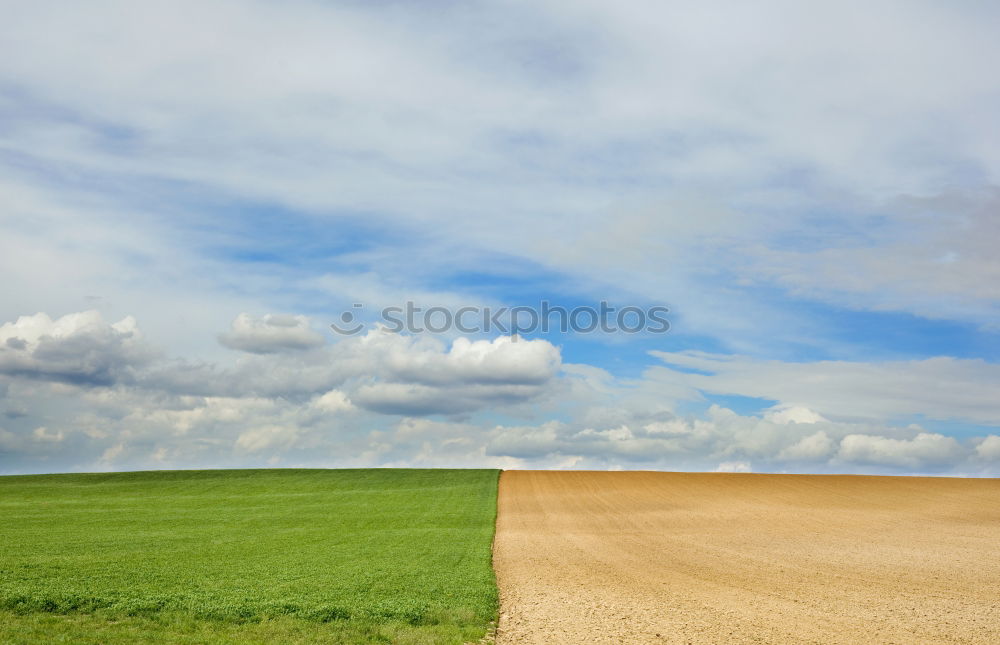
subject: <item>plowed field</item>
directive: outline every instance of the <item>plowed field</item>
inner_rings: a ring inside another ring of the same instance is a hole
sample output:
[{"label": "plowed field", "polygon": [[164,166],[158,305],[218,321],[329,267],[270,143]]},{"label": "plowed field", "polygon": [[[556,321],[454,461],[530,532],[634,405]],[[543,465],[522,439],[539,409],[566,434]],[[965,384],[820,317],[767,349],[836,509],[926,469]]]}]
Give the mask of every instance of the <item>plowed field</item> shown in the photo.
[{"label": "plowed field", "polygon": [[1000,643],[1000,480],[935,478],[622,472],[508,471],[501,475],[494,560],[502,599],[497,645],[535,643]]}]

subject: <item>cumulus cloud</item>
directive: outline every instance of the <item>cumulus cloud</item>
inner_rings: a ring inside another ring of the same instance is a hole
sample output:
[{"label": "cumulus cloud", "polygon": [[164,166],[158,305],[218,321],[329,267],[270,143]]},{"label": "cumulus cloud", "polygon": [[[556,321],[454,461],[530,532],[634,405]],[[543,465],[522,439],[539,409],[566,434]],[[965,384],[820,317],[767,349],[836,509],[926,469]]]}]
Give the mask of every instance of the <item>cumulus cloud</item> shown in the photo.
[{"label": "cumulus cloud", "polygon": [[994,461],[1000,461],[1000,436],[996,435],[988,435],[976,448],[976,452],[979,457],[985,460]]},{"label": "cumulus cloud", "polygon": [[533,459],[572,451],[573,447],[566,441],[563,422],[551,421],[536,427],[509,427],[499,428],[487,447],[488,454],[499,456],[507,456],[522,459]]},{"label": "cumulus cloud", "polygon": [[746,473],[753,472],[751,464],[745,461],[738,461],[734,462],[723,462],[719,464],[715,470],[716,472],[725,473]]},{"label": "cumulus cloud", "polygon": [[724,408],[712,407],[706,419],[676,417],[665,420],[649,420],[643,413],[629,412],[617,416],[627,422],[608,426],[595,426],[578,421],[550,421],[537,426],[512,426],[496,428],[487,447],[487,454],[499,456],[504,455],[533,460],[571,456],[577,456],[601,463],[622,463],[645,464],[674,462],[679,464],[691,458],[726,457],[748,453],[739,436],[760,423],[761,419],[741,417]]},{"label": "cumulus cloud", "polygon": [[358,387],[351,397],[360,406],[369,410],[385,414],[411,415],[456,414],[522,403],[539,395],[543,390],[540,386],[498,385],[467,385],[451,387],[437,387],[414,383],[377,383]]},{"label": "cumulus cloud", "polygon": [[917,427],[904,428],[855,422],[818,421],[810,424],[776,422],[764,416],[742,415],[715,405],[702,417],[676,417],[651,421],[640,412],[634,411],[626,424],[603,427],[586,426],[577,419],[567,422],[553,421],[534,426],[497,426],[490,434],[487,455],[513,457],[525,464],[554,463],[569,457],[578,458],[581,467],[652,467],[676,470],[715,470],[722,464],[736,472],[745,465],[762,471],[849,472],[946,472],[955,469],[976,469],[975,460],[993,452],[992,443],[976,447],[939,434],[929,433]]},{"label": "cumulus cloud", "polygon": [[106,323],[98,311],[86,311],[66,315],[54,320],[44,313],[20,317],[14,322],[0,326],[0,373],[12,376],[56,381],[73,384],[109,385],[132,378],[135,369],[148,363],[154,354],[143,341],[135,320],[130,316],[112,324]]},{"label": "cumulus cloud", "polygon": [[939,434],[922,432],[912,439],[897,439],[878,436],[851,434],[842,439],[838,456],[843,460],[855,463],[898,466],[910,468],[952,464],[965,452],[955,439]]},{"label": "cumulus cloud", "polygon": [[326,413],[336,413],[354,410],[354,406],[344,393],[335,389],[327,392],[316,398],[311,404],[313,407]]},{"label": "cumulus cloud", "polygon": [[280,404],[273,399],[256,397],[219,397],[213,396],[199,397],[159,398],[153,393],[149,395],[128,396],[118,403],[126,409],[122,421],[125,426],[129,425],[167,435],[184,436],[196,431],[212,433],[223,426],[243,426],[254,419],[271,416]]},{"label": "cumulus cloud", "polygon": [[297,435],[297,429],[289,426],[264,426],[249,430],[240,434],[236,441],[237,450],[249,453],[256,453],[267,450],[273,451],[277,448],[287,448],[293,444]]},{"label": "cumulus cloud", "polygon": [[775,423],[784,424],[792,423],[811,424],[818,423],[827,420],[813,411],[803,406],[787,405],[779,405],[772,408],[765,413],[764,418]]},{"label": "cumulus cloud", "polygon": [[142,375],[141,384],[179,394],[222,396],[282,396],[304,401],[320,394],[330,394],[320,406],[340,406],[331,390],[338,390],[354,405],[380,413],[414,415],[465,413],[480,409],[522,403],[542,395],[557,376],[562,360],[558,348],[543,340],[513,340],[508,337],[479,341],[457,338],[451,345],[432,337],[402,335],[376,328],[361,336],[341,339],[338,343],[301,352],[250,356],[233,365],[167,363]]},{"label": "cumulus cloud", "polygon": [[153,366],[137,378],[140,387],[165,391],[173,394],[230,397],[290,397],[301,401],[318,393],[325,392],[340,385],[364,368],[364,362],[354,360],[343,351],[344,346],[334,348],[321,347],[310,351],[258,355],[249,354],[234,363],[196,362],[181,360],[165,361]]},{"label": "cumulus cloud", "polygon": [[[69,434],[62,430],[51,430],[43,426],[20,430],[0,427],[0,471],[11,472],[18,472],[21,468],[28,467],[27,472],[31,472],[31,460],[48,461],[61,457],[68,450],[73,450],[78,445],[69,445]],[[19,466],[19,460],[27,459],[28,463]]]},{"label": "cumulus cloud", "polygon": [[332,345],[324,345],[297,352],[247,356],[231,366],[205,363],[166,362],[142,376],[142,385],[179,394],[194,394],[218,396],[284,396],[303,400],[338,388],[356,405],[373,410],[396,414],[425,414],[466,412],[485,407],[526,401],[543,393],[559,371],[561,360],[558,348],[543,340],[513,340],[508,337],[478,341],[458,338],[450,345],[434,337],[402,335],[375,328],[361,336],[345,338]]},{"label": "cumulus cloud", "polygon": [[802,461],[820,461],[828,458],[835,452],[836,444],[823,430],[815,433],[803,438],[797,442],[782,449],[777,455],[777,460]]},{"label": "cumulus cloud", "polygon": [[[239,316],[226,340],[248,351],[233,363],[194,363],[155,356],[142,341],[135,320],[130,317],[113,325],[105,324],[97,312],[84,312],[53,321],[45,314],[23,317],[0,328],[0,370],[12,377],[106,386],[116,385],[149,394],[140,396],[134,410],[113,411],[137,426],[179,436],[195,430],[209,433],[274,412],[279,400],[303,406],[290,424],[314,424],[321,418],[362,411],[394,415],[453,415],[522,404],[544,395],[555,380],[561,365],[560,351],[546,341],[502,338],[476,341],[460,338],[450,344],[432,337],[403,336],[379,329],[329,345],[317,341],[304,316],[251,318]],[[84,393],[84,401],[105,408],[112,395]],[[241,444],[243,450],[261,443],[253,434]],[[8,419],[29,415],[26,411],[9,413]],[[22,402],[8,409],[21,411]]]},{"label": "cumulus cloud", "polygon": [[[406,351],[399,351],[389,357],[389,368],[397,379],[433,385],[444,385],[457,383],[484,384],[538,385],[552,378],[559,369],[561,361],[559,350],[546,340],[526,340],[508,336],[500,336],[493,340],[482,340],[472,341],[464,337],[456,338],[447,352],[437,351],[436,347],[414,343],[409,344]],[[399,339],[403,336],[376,336],[368,335],[368,339]],[[402,347],[397,342],[394,347]]]},{"label": "cumulus cloud", "polygon": [[[44,315],[25,317],[2,327],[5,352],[16,352],[40,361],[59,354],[61,373],[87,374],[90,380],[54,378],[51,366],[28,373],[24,360],[6,374],[7,399],[25,414],[10,415],[0,437],[0,466],[8,471],[61,453],[67,468],[102,468],[264,464],[453,465],[555,466],[697,470],[808,470],[822,472],[947,472],[961,469],[986,472],[1000,457],[997,436],[964,442],[914,426],[898,427],[877,419],[826,413],[832,402],[856,392],[825,371],[821,378],[796,372],[803,364],[788,366],[766,363],[757,380],[790,370],[803,382],[787,392],[786,400],[757,414],[740,414],[717,404],[700,414],[678,414],[670,399],[712,382],[686,380],[707,375],[685,372],[666,381],[659,366],[640,379],[618,379],[594,366],[562,365],[560,349],[545,341],[506,338],[473,341],[399,335],[377,328],[364,335],[295,351],[241,355],[231,363],[190,364],[151,355],[132,319],[110,326],[90,312],[53,321]],[[719,374],[725,386],[754,382],[741,372],[760,364],[743,358],[685,354],[662,355],[672,363]],[[850,364],[845,374],[858,379],[868,371],[866,388],[885,378],[886,366]],[[114,378],[96,379],[91,364],[113,365],[115,361],[93,359],[97,348],[121,361]],[[525,416],[522,424],[487,423],[477,414]],[[38,352],[47,343],[55,343],[60,352]],[[831,388],[827,400],[812,394]]]},{"label": "cumulus cloud", "polygon": [[63,441],[65,437],[64,432],[60,430],[54,431],[50,431],[44,427],[39,427],[34,429],[32,435],[37,441],[49,443],[58,443]]},{"label": "cumulus cloud", "polygon": [[359,386],[351,397],[359,406],[382,413],[413,415],[440,413],[459,413],[506,404],[513,404],[529,400],[541,394],[559,370],[561,359],[559,350],[547,341],[499,337],[491,341],[471,341],[465,338],[457,338],[448,349],[438,340],[391,334],[376,330],[363,337],[353,350],[382,358],[379,369],[370,371],[379,380]]},{"label": "cumulus cloud", "polygon": [[288,351],[304,350],[325,344],[323,336],[311,329],[308,318],[303,316],[267,314],[260,318],[256,318],[246,313],[241,313],[233,321],[229,331],[219,335],[219,340],[225,347],[255,354],[267,354]]}]

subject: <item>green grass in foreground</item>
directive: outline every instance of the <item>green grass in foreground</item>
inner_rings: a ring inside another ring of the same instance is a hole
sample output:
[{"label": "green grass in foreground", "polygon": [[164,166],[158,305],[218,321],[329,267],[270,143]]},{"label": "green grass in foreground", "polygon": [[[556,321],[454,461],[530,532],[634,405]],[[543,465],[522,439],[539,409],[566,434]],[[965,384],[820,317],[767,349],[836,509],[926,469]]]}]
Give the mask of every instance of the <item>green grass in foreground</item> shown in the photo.
[{"label": "green grass in foreground", "polygon": [[207,642],[458,643],[479,640],[497,613],[497,594],[491,563],[498,472],[493,470],[246,470],[238,471],[188,471],[0,477],[0,642],[130,643],[137,642],[203,643]]}]

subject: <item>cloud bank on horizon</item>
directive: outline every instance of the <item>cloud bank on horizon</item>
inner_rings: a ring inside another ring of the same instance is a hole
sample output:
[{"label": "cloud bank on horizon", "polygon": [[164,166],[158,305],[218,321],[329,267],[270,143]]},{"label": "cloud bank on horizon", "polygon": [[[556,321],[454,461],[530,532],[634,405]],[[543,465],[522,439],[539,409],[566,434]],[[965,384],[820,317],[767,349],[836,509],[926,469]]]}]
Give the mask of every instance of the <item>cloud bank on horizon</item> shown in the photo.
[{"label": "cloud bank on horizon", "polygon": [[[630,3],[266,3],[248,0],[191,3],[5,3],[0,33],[0,375],[0,473],[217,466],[477,466],[1000,475],[1000,88],[991,62],[1000,58],[1000,9],[987,3],[892,2],[869,5]],[[372,324],[374,312],[409,301],[440,307],[534,305],[543,299],[567,307],[607,300],[619,306],[670,306],[667,334],[537,333],[515,340],[498,334],[393,334]],[[368,326],[356,336],[338,336],[327,326],[352,311]]]}]

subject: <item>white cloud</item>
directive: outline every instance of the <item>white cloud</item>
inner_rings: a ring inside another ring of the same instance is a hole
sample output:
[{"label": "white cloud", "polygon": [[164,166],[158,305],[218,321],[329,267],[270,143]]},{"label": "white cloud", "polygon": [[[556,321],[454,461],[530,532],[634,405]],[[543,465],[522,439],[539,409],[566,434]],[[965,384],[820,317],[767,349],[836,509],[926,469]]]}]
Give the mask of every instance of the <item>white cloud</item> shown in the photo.
[{"label": "white cloud", "polygon": [[350,411],[355,409],[353,405],[344,393],[335,389],[327,392],[318,397],[312,402],[312,406],[326,413],[336,413]]},{"label": "white cloud", "polygon": [[[589,465],[752,463],[757,469],[797,461],[828,465],[831,458],[936,468],[916,430],[896,428],[887,420],[914,415],[997,425],[1000,372],[986,361],[944,357],[909,361],[795,363],[692,353],[658,354],[685,369],[653,368],[641,379],[615,379],[595,365],[563,365],[560,349],[542,341],[439,340],[375,334],[326,344],[304,316],[238,316],[219,340],[244,354],[228,357],[214,340],[237,311],[317,310],[317,292],[335,312],[348,295],[374,307],[410,299],[455,307],[480,299],[447,281],[468,270],[555,281],[565,291],[677,304],[678,328],[712,338],[713,345],[766,357],[771,346],[841,349],[796,302],[759,302],[758,295],[777,287],[796,298],[991,325],[1000,302],[995,187],[1000,181],[996,8],[986,3],[811,7],[792,2],[726,3],[711,10],[666,3],[535,2],[433,13],[399,3],[97,2],[81,6],[24,5],[0,21],[0,193],[0,268],[9,277],[0,311],[5,321],[24,311],[73,311],[97,306],[110,319],[136,314],[149,338],[181,360],[153,360],[131,317],[111,325],[91,311],[52,320],[41,313],[0,327],[0,390],[11,388],[4,442],[37,452],[60,443],[84,460],[84,435],[119,464],[157,454],[157,463],[211,462],[251,431],[243,447],[267,444],[280,427],[299,428],[288,453],[326,433],[341,438],[367,460],[434,459],[422,446],[442,437],[469,458]],[[707,393],[762,397],[779,403],[761,417],[713,408],[699,418],[675,412]],[[522,424],[494,431],[490,423],[373,421],[377,414],[513,415]],[[980,460],[993,459],[996,443],[989,437],[974,448]],[[336,425],[348,410],[358,431]],[[960,464],[970,449],[964,445],[948,459]]]},{"label": "white cloud", "polygon": [[1000,436],[996,435],[988,435],[976,448],[976,452],[979,457],[985,460],[992,461],[1000,461]]},{"label": "white cloud", "polygon": [[805,407],[792,405],[779,405],[772,408],[765,413],[764,418],[775,423],[782,424],[794,423],[811,424],[826,421],[822,416],[811,410]]},{"label": "white cloud", "polygon": [[341,342],[352,363],[363,362],[364,368],[358,372],[362,378],[350,397],[356,405],[373,411],[391,414],[416,415],[440,413],[454,414],[528,401],[544,393],[559,370],[561,359],[559,349],[544,340],[528,340],[499,337],[491,341],[471,341],[465,338],[456,338],[450,347],[431,337],[405,336],[374,329],[364,336]]},{"label": "white cloud", "polygon": [[783,449],[777,455],[777,460],[806,461],[822,461],[827,459],[835,452],[836,444],[824,431],[818,431]]},{"label": "white cloud", "polygon": [[134,369],[148,363],[153,354],[143,341],[135,320],[130,316],[112,324],[107,324],[97,310],[69,314],[54,320],[44,313],[20,317],[14,322],[0,326],[0,373],[10,375],[80,384],[110,385],[124,378],[130,378]]},{"label": "white cloud", "polygon": [[464,337],[456,338],[447,352],[442,352],[439,345],[406,340],[414,337],[380,334],[373,332],[364,337],[369,346],[375,343],[388,343],[393,351],[388,358],[388,364],[394,378],[433,385],[464,384],[491,384],[538,385],[551,379],[559,369],[561,361],[559,350],[546,340],[527,340],[504,336],[489,340],[471,341]]},{"label": "white cloud", "polygon": [[101,455],[98,461],[100,463],[107,467],[111,467],[118,458],[122,455],[126,448],[124,443],[119,442],[108,447]]},{"label": "white cloud", "polygon": [[748,473],[753,472],[751,464],[745,461],[740,461],[736,462],[723,462],[719,464],[715,470],[716,472],[727,473]]},{"label": "white cloud", "polygon": [[44,427],[39,427],[27,432],[21,432],[13,431],[0,427],[0,457],[4,454],[30,459],[41,457],[44,461],[50,459],[64,449],[63,443],[67,436],[62,430],[52,431]]},{"label": "white cloud", "polygon": [[840,445],[839,458],[849,462],[917,468],[929,466],[954,463],[964,451],[955,439],[939,434],[922,432],[912,439],[898,439],[876,436],[852,434],[843,438]]},{"label": "white cloud", "polygon": [[272,415],[279,404],[273,399],[247,396],[243,397],[188,396],[173,400],[130,399],[134,406],[129,406],[122,421],[125,426],[131,425],[148,430],[153,429],[163,434],[183,436],[195,431],[206,432],[218,430],[222,426],[243,426],[254,419]]},{"label": "white cloud", "polygon": [[[1000,51],[990,28],[997,11],[986,3],[961,7],[891,3],[866,8],[862,26],[854,9],[831,5],[817,14],[791,2],[764,3],[751,12],[737,2],[710,13],[668,4],[530,3],[429,14],[399,5],[221,3],[96,3],[82,9],[23,8],[0,24],[0,81],[19,90],[5,100],[4,148],[45,168],[67,168],[104,179],[86,184],[116,186],[136,180],[160,186],[164,198],[179,185],[328,216],[361,211],[383,229],[416,238],[405,255],[377,248],[350,253],[395,264],[384,274],[454,267],[458,251],[467,266],[498,254],[518,258],[577,277],[577,282],[683,303],[691,326],[744,344],[784,322],[787,334],[807,332],[808,321],[737,292],[704,288],[720,281],[771,285],[860,307],[897,309],[982,322],[995,316],[997,263],[988,245],[995,198],[979,194],[1000,181],[1000,147],[993,122],[998,84],[988,64]],[[6,248],[32,266],[59,264],[50,286],[82,270],[38,241],[32,250]],[[204,303],[227,290],[187,265],[181,271],[157,269],[159,289],[171,278],[210,291],[190,298]],[[53,172],[30,176],[18,165],[25,192],[52,193]],[[116,270],[115,262],[89,255],[85,285]],[[103,194],[99,207],[131,213],[121,195]],[[222,267],[226,276],[248,282],[246,264]],[[403,276],[393,286],[403,294],[421,287]],[[938,196],[917,208],[899,195]],[[121,219],[101,222],[101,234],[116,235]],[[147,250],[171,236],[137,236]],[[349,271],[328,280],[342,286],[359,272]],[[90,224],[96,199],[73,199],[87,205]],[[167,250],[189,256],[184,241]]]},{"label": "white cloud", "polygon": [[303,316],[267,314],[260,318],[256,318],[246,313],[242,313],[232,321],[231,330],[219,335],[220,342],[227,347],[255,354],[266,354],[287,351],[304,350],[325,344],[323,336],[311,329],[308,318]]},{"label": "white cloud", "polygon": [[32,434],[37,441],[53,443],[58,443],[63,441],[65,437],[64,431],[58,430],[53,432],[44,427],[37,427]]},{"label": "white cloud", "polygon": [[[395,400],[383,391],[379,402],[365,401],[362,390],[326,390],[299,401],[284,396],[252,397],[193,396],[133,387],[51,389],[32,381],[13,381],[10,393],[28,407],[30,414],[0,436],[6,452],[0,458],[0,469],[18,472],[40,459],[60,470],[107,468],[275,465],[345,466],[408,465],[539,467],[570,464],[578,468],[652,468],[668,470],[716,470],[721,463],[734,470],[752,464],[754,471],[871,472],[989,472],[995,450],[991,440],[964,443],[919,429],[853,422],[778,423],[763,416],[742,415],[715,405],[702,415],[678,416],[614,398],[614,384],[598,383],[604,392],[569,390],[571,398],[558,400],[566,419],[516,425],[492,425],[479,420],[449,421],[404,416],[396,422],[371,409],[395,403],[392,414],[449,412],[465,406],[469,391],[454,387],[396,383],[402,392],[417,390],[414,397]],[[475,403],[488,412],[504,408],[493,389]],[[602,409],[598,414],[588,413],[590,406]],[[567,393],[554,384],[554,392]]]},{"label": "white cloud", "polygon": [[294,443],[297,436],[297,428],[286,426],[264,426],[249,430],[240,434],[236,441],[237,450],[249,453],[258,453],[264,451],[278,452],[289,447]]},{"label": "white cloud", "polygon": [[704,416],[648,421],[641,412],[634,411],[628,424],[594,428],[585,426],[577,419],[567,422],[548,422],[535,426],[499,426],[490,431],[487,455],[511,457],[541,467],[571,456],[578,457],[580,467],[604,468],[615,467],[651,467],[668,470],[715,470],[719,464],[754,464],[754,470],[769,472],[791,469],[807,472],[970,472],[982,470],[975,459],[991,449],[991,444],[977,452],[975,446],[938,434],[928,433],[916,426],[908,428],[853,422],[777,423],[762,417],[742,415],[714,405]]},{"label": "white cloud", "polygon": [[567,443],[563,437],[564,431],[564,424],[556,421],[549,421],[537,427],[513,427],[497,428],[487,447],[488,454],[499,456],[507,456],[517,458],[535,458],[558,454],[567,449]]},{"label": "white cloud", "polygon": [[[26,413],[10,417],[2,437],[7,459],[49,459],[61,449],[73,468],[247,463],[248,459],[270,464],[314,463],[349,446],[351,464],[504,464],[517,467],[566,463],[598,468],[648,467],[702,470],[753,464],[755,470],[795,469],[947,472],[959,468],[982,471],[1000,455],[995,436],[966,443],[919,428],[886,425],[883,415],[904,411],[945,414],[968,409],[961,387],[990,387],[991,367],[983,362],[951,359],[895,364],[818,363],[790,364],[694,353],[656,354],[668,363],[695,372],[653,367],[642,380],[617,380],[598,368],[575,364],[562,369],[560,350],[546,341],[500,337],[491,341],[405,336],[381,330],[300,351],[243,355],[230,365],[189,365],[153,356],[131,317],[110,326],[93,311],[54,320],[41,313],[0,327],[6,352],[29,356],[6,372],[8,394]],[[680,416],[670,408],[677,393],[694,398],[699,388],[786,400],[754,417],[713,405],[702,415]],[[505,412],[543,419],[540,423],[483,426],[481,422],[434,421],[413,417]],[[917,386],[933,383],[943,369],[952,384],[921,397]],[[385,414],[404,417],[390,430],[385,430]],[[563,420],[544,420],[547,410],[559,410]],[[115,378],[95,378],[96,365]],[[851,415],[834,415],[837,407],[849,409]],[[46,366],[27,372],[25,365]]]},{"label": "white cloud", "polygon": [[682,419],[672,419],[668,421],[658,421],[647,424],[642,429],[651,436],[683,436],[690,435],[693,431],[690,425]]},{"label": "white cloud", "polygon": [[[313,423],[325,416],[361,409],[399,415],[466,414],[485,409],[497,410],[531,401],[545,394],[554,382],[561,363],[559,350],[546,341],[502,338],[478,341],[460,338],[449,344],[430,337],[403,336],[379,329],[329,345],[302,346],[295,352],[271,352],[312,342],[305,317],[245,319],[235,326],[242,347],[270,353],[250,353],[232,364],[194,363],[164,359],[154,360],[132,317],[108,326],[97,312],[84,312],[53,321],[43,313],[0,326],[0,366],[10,377],[91,385],[127,387],[159,397],[161,401],[143,400],[137,409],[116,411],[136,425],[175,435],[218,430],[276,410],[278,399],[302,404],[302,416],[290,423]],[[83,400],[100,407],[118,395],[83,390]]]},{"label": "white cloud", "polygon": [[446,387],[437,387],[414,383],[376,383],[368,385],[362,385],[353,392],[352,399],[359,406],[374,412],[385,414],[411,415],[456,414],[517,404],[533,399],[543,392],[543,388],[533,385],[477,385]]},{"label": "white cloud", "polygon": [[[687,397],[697,399],[701,392],[738,395],[773,400],[807,409],[811,413],[835,419],[867,419],[875,421],[917,415],[935,419],[956,419],[992,425],[1000,420],[1000,400],[994,394],[1000,387],[1000,365],[981,360],[939,357],[920,360],[876,362],[827,361],[794,363],[691,351],[683,352],[652,351],[652,355],[664,361],[668,366],[650,368],[647,372],[648,387],[688,388]],[[777,412],[770,417],[793,420],[790,415],[802,416],[807,413]]]},{"label": "white cloud", "polygon": [[929,197],[907,197],[895,201],[883,208],[892,215],[880,224],[873,220],[856,234],[834,244],[803,248],[758,248],[747,257],[738,274],[751,284],[778,284],[798,297],[823,300],[853,307],[883,311],[907,311],[931,319],[952,318],[972,321],[995,331],[1000,294],[1000,260],[990,241],[1000,238],[1000,220],[995,216],[1000,204],[1000,188],[990,186],[978,190],[948,191]]}]

